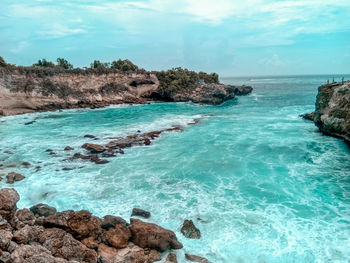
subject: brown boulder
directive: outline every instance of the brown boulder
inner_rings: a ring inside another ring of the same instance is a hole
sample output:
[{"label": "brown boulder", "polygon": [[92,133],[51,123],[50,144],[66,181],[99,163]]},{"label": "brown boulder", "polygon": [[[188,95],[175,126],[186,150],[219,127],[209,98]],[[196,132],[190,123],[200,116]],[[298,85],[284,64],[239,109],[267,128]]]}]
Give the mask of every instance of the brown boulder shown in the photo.
[{"label": "brown boulder", "polygon": [[18,210],[17,210],[15,214],[16,228],[21,228],[25,226],[26,225],[34,225],[35,221],[35,217],[33,213],[33,212],[26,208]]},{"label": "brown boulder", "polygon": [[81,147],[84,148],[92,153],[100,153],[105,151],[105,147],[101,145],[95,144],[86,143]]},{"label": "brown boulder", "polygon": [[11,253],[11,261],[9,262],[16,263],[67,263],[67,261],[61,258],[57,258],[52,256],[49,250],[44,247],[40,245],[22,245],[17,247],[13,253]]},{"label": "brown boulder", "polygon": [[211,262],[206,259],[206,258],[194,255],[188,254],[186,253],[185,255],[186,259],[193,262],[205,263],[209,263]]},{"label": "brown boulder", "polygon": [[131,235],[130,231],[125,225],[119,224],[115,226],[115,227],[108,230],[105,235],[105,239],[107,243],[113,247],[117,248],[117,249],[121,248],[125,248],[128,244],[128,240],[130,239]]},{"label": "brown boulder", "polygon": [[97,217],[92,215],[89,211],[85,210],[75,212],[68,218],[67,222],[69,229],[68,231],[75,237],[80,240],[90,236],[97,237],[102,233],[101,224],[101,219]]},{"label": "brown boulder", "polygon": [[126,225],[126,221],[123,218],[115,216],[109,215],[105,215],[102,220],[101,225],[102,228],[107,230],[111,228],[113,228],[118,224]]},{"label": "brown boulder", "polygon": [[97,261],[97,255],[95,251],[88,248],[80,242],[72,237],[72,235],[68,233],[63,230],[56,228],[51,228],[45,230],[40,236],[40,243],[47,249],[51,252],[53,256],[63,258],[69,260],[75,260],[79,262],[83,262],[82,261],[94,263]]},{"label": "brown boulder", "polygon": [[12,184],[16,181],[20,181],[24,179],[25,177],[21,174],[13,172],[10,172],[6,177],[7,179],[7,183]]},{"label": "brown boulder", "polygon": [[16,241],[17,244],[27,244],[31,242],[37,242],[39,241],[39,237],[44,230],[45,229],[41,226],[33,226],[25,225],[24,227],[18,230],[13,233],[13,240]]},{"label": "brown boulder", "polygon": [[13,236],[11,232],[12,231],[6,230],[0,230],[0,249],[3,250],[7,250],[8,246],[9,246]]},{"label": "brown boulder", "polygon": [[50,205],[40,203],[34,206],[30,207],[30,211],[32,211],[34,215],[36,215],[40,217],[48,217],[48,216],[56,214],[57,211],[56,208],[49,206]]},{"label": "brown boulder", "polygon": [[113,263],[150,263],[154,262],[162,260],[161,259],[161,255],[158,251],[154,250],[147,249],[143,249],[137,246],[132,243],[128,243],[130,244],[125,248],[118,250],[117,253],[116,257],[114,259]]},{"label": "brown boulder", "polygon": [[99,245],[97,241],[93,238],[95,237],[89,237],[84,239],[80,242],[83,244],[87,247],[93,249],[97,249]]},{"label": "brown boulder", "polygon": [[108,263],[113,263],[115,258],[117,255],[117,249],[112,247],[110,247],[104,244],[100,244],[98,247],[97,253],[99,258],[99,262]]},{"label": "brown boulder", "polygon": [[146,218],[146,219],[151,217],[151,213],[145,210],[138,208],[133,208],[131,216],[136,216]]},{"label": "brown boulder", "polygon": [[101,219],[92,215],[89,211],[83,210],[75,212],[76,211],[68,210],[67,211],[59,212],[55,214],[42,219],[36,221],[41,224],[45,227],[54,227],[62,229],[73,235],[73,236],[79,240],[82,240],[90,236],[97,238],[101,235],[102,231],[101,224]]},{"label": "brown boulder", "polygon": [[167,257],[165,262],[163,263],[178,263],[177,259],[176,254],[172,253],[169,253]]},{"label": "brown boulder", "polygon": [[131,219],[131,224],[129,227],[132,235],[131,240],[134,244],[143,248],[148,248],[155,249],[160,251],[164,251],[170,249],[180,249],[184,246],[177,240],[175,233],[169,230],[163,228],[155,224],[147,223],[137,219]]},{"label": "brown boulder", "polygon": [[17,208],[16,204],[20,199],[20,198],[16,190],[8,188],[5,188],[0,190],[0,214],[3,218],[7,220],[12,219],[13,216]]},{"label": "brown boulder", "polygon": [[192,220],[185,220],[181,229],[181,232],[185,237],[193,239],[200,239],[201,235],[200,230],[197,228],[195,226]]}]

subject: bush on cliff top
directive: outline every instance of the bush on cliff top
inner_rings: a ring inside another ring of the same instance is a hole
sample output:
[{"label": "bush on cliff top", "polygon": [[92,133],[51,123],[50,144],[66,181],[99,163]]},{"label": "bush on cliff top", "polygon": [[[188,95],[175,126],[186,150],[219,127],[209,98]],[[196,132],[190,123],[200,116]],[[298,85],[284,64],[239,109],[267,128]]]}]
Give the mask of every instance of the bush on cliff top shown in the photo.
[{"label": "bush on cliff top", "polygon": [[183,91],[190,91],[198,87],[198,82],[201,80],[208,84],[213,83],[219,83],[218,74],[214,73],[208,74],[204,72],[199,72],[191,71],[187,69],[183,69],[181,67],[177,68],[174,68],[168,71],[164,71],[156,72],[157,77],[159,80],[160,84],[158,92],[162,97],[170,98],[176,93]]},{"label": "bush on cliff top", "polygon": [[5,67],[7,65],[4,59],[2,59],[4,58],[0,56],[0,67]]}]

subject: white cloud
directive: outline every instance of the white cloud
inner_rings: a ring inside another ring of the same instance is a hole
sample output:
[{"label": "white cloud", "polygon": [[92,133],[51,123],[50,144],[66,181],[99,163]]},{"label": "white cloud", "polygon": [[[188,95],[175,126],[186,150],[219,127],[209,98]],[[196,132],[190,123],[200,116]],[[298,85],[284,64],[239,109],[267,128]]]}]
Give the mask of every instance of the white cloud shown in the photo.
[{"label": "white cloud", "polygon": [[86,32],[86,30],[82,28],[69,28],[68,26],[57,23],[53,24],[51,24],[49,28],[38,32],[39,36],[43,37],[44,38],[59,38],[68,36],[73,35],[84,33]]}]

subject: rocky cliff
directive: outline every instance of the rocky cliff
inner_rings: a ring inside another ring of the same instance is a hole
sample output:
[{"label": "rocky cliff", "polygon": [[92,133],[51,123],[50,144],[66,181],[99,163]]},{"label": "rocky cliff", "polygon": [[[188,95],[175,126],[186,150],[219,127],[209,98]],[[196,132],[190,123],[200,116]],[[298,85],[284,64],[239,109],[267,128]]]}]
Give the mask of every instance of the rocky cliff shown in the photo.
[{"label": "rocky cliff", "polygon": [[94,73],[84,74],[68,73],[42,74],[42,72],[22,72],[19,70],[13,70],[9,71],[0,67],[0,110],[3,115],[10,115],[29,112],[82,107],[92,107],[131,102],[136,103],[141,103],[146,101],[150,96],[159,86],[159,82],[156,76],[150,73],[121,73],[116,72],[108,73]]},{"label": "rocky cliff", "polygon": [[127,72],[123,72],[110,70],[106,72],[102,72],[90,70],[66,70],[48,69],[37,67],[13,67],[0,67],[0,116],[10,115],[40,111],[75,108],[90,107],[99,107],[112,104],[129,103],[144,103],[151,100],[174,101],[192,101],[196,103],[211,104],[216,105],[233,98],[237,95],[242,95],[250,93],[253,88],[246,86],[233,86],[216,83],[199,83],[193,80],[189,86],[187,82],[177,81],[176,76],[172,81],[177,82],[177,86],[168,85],[165,90],[172,88],[172,93],[164,93],[164,88],[156,73],[143,71]]},{"label": "rocky cliff", "polygon": [[342,138],[348,142],[350,142],[350,81],[342,83],[335,83],[323,85],[319,87],[315,107],[315,112],[313,113],[304,115],[305,118],[313,120],[315,123],[324,134],[340,138]]}]

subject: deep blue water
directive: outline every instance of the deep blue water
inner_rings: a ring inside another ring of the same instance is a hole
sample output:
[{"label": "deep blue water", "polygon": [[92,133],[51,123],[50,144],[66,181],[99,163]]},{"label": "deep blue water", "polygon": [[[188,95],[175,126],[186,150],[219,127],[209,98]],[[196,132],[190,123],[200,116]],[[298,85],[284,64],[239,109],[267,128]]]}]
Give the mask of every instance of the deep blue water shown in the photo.
[{"label": "deep blue water", "polygon": [[[152,212],[151,221],[174,230],[185,248],[177,253],[180,262],[184,262],[184,252],[201,255],[214,262],[242,263],[319,262],[350,262],[350,148],[341,140],[321,135],[312,122],[301,119],[299,114],[313,111],[318,86],[333,76],[288,76],[279,77],[225,78],[224,83],[253,85],[254,90],[251,95],[237,98],[219,106],[202,106],[189,103],[164,103],[145,105],[124,105],[94,110],[72,110],[14,116],[0,119],[0,161],[5,166],[27,161],[34,165],[30,168],[0,168],[2,173],[17,171],[25,175],[26,179],[13,185],[22,196],[18,207],[27,207],[40,202],[47,203],[61,209],[88,209],[98,216],[109,214],[119,215],[127,219],[133,207],[140,207]],[[184,125],[197,117],[201,119],[198,125],[185,126],[184,132],[173,132],[164,134],[149,146],[127,149],[124,155],[109,159],[110,163],[102,165],[81,161],[64,161],[67,157],[75,152],[83,152],[80,146],[86,142],[104,143],[110,137],[131,135],[139,129],[143,132],[168,128],[175,124]],[[200,240],[185,239],[179,231],[184,219],[192,219],[203,234]],[[82,137],[86,134],[93,134],[101,139],[96,142]],[[67,145],[74,147],[75,151],[68,153],[62,150]],[[58,155],[53,157],[44,151],[52,148]],[[0,187],[9,187],[3,180]],[[36,173],[34,166],[43,167]],[[66,167],[75,169],[68,171],[61,170]],[[35,120],[30,126],[23,124]]]}]

